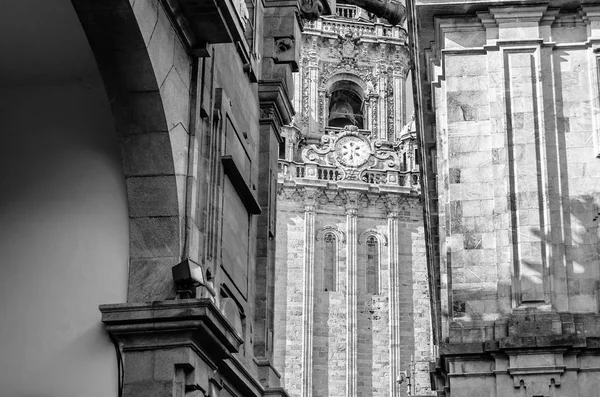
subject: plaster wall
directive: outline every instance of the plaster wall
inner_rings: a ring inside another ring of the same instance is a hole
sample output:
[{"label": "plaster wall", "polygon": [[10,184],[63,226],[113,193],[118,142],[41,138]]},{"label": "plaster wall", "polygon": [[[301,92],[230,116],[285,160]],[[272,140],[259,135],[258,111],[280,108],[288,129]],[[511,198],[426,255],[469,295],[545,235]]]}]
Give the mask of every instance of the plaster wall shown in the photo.
[{"label": "plaster wall", "polygon": [[0,201],[0,309],[2,316],[0,331],[0,393],[4,396],[78,396],[83,394],[100,397],[117,395],[117,367],[115,351],[100,321],[99,304],[126,301],[128,254],[128,220],[125,184],[114,123],[101,79],[97,76],[81,81],[64,81],[45,85],[4,88],[0,95],[0,122],[2,126],[0,157],[2,195]]},{"label": "plaster wall", "polygon": [[0,394],[6,396],[67,397],[85,395],[97,397],[117,396],[117,366],[115,350],[100,320],[99,304],[126,301],[129,246],[128,214],[125,181],[115,124],[105,90],[88,43],[70,1],[27,0],[6,4],[0,17],[0,45],[3,60],[0,69],[0,167],[3,171],[0,177],[0,305]]}]

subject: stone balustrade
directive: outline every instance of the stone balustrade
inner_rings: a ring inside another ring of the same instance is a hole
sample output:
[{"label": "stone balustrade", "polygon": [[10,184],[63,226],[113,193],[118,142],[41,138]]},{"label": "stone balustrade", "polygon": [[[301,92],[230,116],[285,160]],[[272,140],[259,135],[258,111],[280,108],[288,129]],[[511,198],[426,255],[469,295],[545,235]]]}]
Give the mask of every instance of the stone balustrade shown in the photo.
[{"label": "stone balustrade", "polygon": [[[280,178],[284,180],[299,179],[309,179],[327,181],[341,181],[343,177],[343,172],[335,167],[323,166],[316,164],[309,164],[283,160],[279,160],[278,165],[278,174]],[[381,185],[407,187],[413,189],[420,190],[420,177],[418,168],[411,170],[402,170],[398,171],[392,170],[366,170],[361,173],[360,177],[360,181],[373,185]]]},{"label": "stone balustrade", "polygon": [[319,31],[323,33],[330,33],[342,35],[347,33],[351,33],[356,36],[361,36],[367,38],[385,37],[395,39],[406,39],[406,31],[397,26],[385,25],[381,23],[375,23],[361,22],[356,20],[348,21],[329,19],[325,17],[315,21],[309,22],[305,26],[305,31],[308,33],[312,31]]}]

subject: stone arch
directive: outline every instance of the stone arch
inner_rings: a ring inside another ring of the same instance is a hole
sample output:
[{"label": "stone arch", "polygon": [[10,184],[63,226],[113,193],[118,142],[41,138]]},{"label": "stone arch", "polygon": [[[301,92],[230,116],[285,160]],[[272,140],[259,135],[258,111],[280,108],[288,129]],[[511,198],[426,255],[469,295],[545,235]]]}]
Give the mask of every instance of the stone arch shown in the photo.
[{"label": "stone arch", "polygon": [[386,246],[388,245],[388,241],[387,236],[386,236],[375,229],[367,229],[360,234],[358,243],[361,244],[366,243],[367,239],[370,237],[375,237],[382,246]]},{"label": "stone arch", "polygon": [[336,83],[343,81],[348,81],[353,83],[357,85],[360,89],[360,94],[364,97],[368,90],[367,84],[362,78],[357,75],[353,73],[345,72],[340,72],[342,73],[337,73],[331,76],[327,80],[324,85],[324,88],[328,93]]},{"label": "stone arch", "polygon": [[[172,128],[177,113],[173,98],[181,92],[165,92],[165,83],[173,66],[161,66],[160,60],[173,46],[164,47],[157,41],[172,38],[174,46],[175,36],[167,17],[159,2],[155,0],[139,0],[132,6],[128,0],[111,0],[99,2],[71,0],[87,37],[103,80],[119,135],[127,192],[129,219],[129,261],[128,302],[163,300],[175,295],[172,283],[164,281],[171,278],[171,267],[181,260],[183,240],[184,188],[187,159],[187,131]],[[189,116],[181,117],[182,126],[188,126]],[[173,63],[173,55],[166,55],[168,62]],[[183,100],[189,103],[189,95]]]},{"label": "stone arch", "polygon": [[361,129],[365,127],[367,113],[365,107],[367,100],[368,85],[359,77],[351,73],[340,73],[331,76],[325,85],[327,94],[328,102],[326,112],[327,126],[340,128],[349,124],[354,125]]},{"label": "stone arch", "polygon": [[325,235],[329,233],[331,233],[335,235],[337,239],[341,244],[345,244],[346,242],[346,233],[340,230],[335,226],[325,226],[317,230],[316,235],[316,241],[322,241]]}]

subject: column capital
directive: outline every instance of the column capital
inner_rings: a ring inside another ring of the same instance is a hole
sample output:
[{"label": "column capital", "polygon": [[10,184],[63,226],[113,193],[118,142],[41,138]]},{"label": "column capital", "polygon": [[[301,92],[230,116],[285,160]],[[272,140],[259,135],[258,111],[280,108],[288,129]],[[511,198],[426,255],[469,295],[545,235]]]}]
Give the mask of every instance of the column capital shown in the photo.
[{"label": "column capital", "polygon": [[358,209],[354,208],[346,208],[345,212],[347,216],[357,216],[358,212]]},{"label": "column capital", "polygon": [[305,204],[304,207],[304,211],[307,212],[314,212],[316,208],[315,209],[316,205],[312,204]]}]

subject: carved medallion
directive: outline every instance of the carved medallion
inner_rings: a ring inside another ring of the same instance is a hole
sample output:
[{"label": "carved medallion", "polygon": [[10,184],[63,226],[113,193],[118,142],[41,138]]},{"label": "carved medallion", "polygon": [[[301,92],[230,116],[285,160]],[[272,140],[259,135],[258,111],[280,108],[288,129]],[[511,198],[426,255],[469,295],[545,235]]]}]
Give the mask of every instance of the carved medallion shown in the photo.
[{"label": "carved medallion", "polygon": [[338,140],[337,142],[335,151],[337,160],[342,164],[349,167],[359,167],[367,162],[370,156],[370,149],[368,144],[363,140],[356,136],[345,136]]}]

